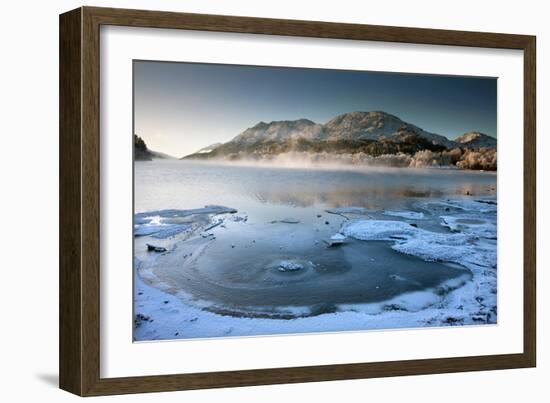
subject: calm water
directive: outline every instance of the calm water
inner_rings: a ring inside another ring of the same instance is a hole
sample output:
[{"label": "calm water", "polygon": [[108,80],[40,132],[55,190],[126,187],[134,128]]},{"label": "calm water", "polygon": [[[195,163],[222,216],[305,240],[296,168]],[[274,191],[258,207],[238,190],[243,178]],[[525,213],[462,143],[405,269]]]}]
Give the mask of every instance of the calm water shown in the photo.
[{"label": "calm water", "polygon": [[[367,303],[386,300],[406,292],[435,287],[443,281],[465,275],[464,268],[435,262],[428,262],[393,251],[390,242],[365,242],[350,239],[344,246],[329,248],[322,242],[338,232],[345,217],[327,213],[326,209],[354,206],[368,208],[376,219],[405,220],[401,218],[384,216],[383,210],[418,211],[418,202],[448,198],[496,195],[496,175],[492,173],[446,170],[387,169],[353,170],[324,170],[218,165],[184,161],[155,161],[135,163],[135,211],[140,212],[165,209],[190,209],[215,204],[235,208],[239,217],[247,217],[246,223],[227,219],[225,225],[211,230],[215,240],[194,239],[178,244],[178,252],[168,254],[154,265],[155,274],[164,282],[171,284],[174,292],[184,291],[197,300],[211,302],[211,310],[236,316],[251,315],[268,316],[279,307],[309,307],[311,315],[335,310],[339,304]],[[417,227],[439,232],[449,231],[441,226],[438,214],[423,210],[425,218],[414,223]],[[301,263],[304,269],[294,272],[282,272],[276,268],[281,260]],[[144,252],[146,239],[136,238],[136,256],[147,257]],[[183,256],[200,250],[200,257],[188,264],[183,261]],[[298,224],[279,222],[290,218]]]},{"label": "calm water", "polygon": [[271,168],[218,165],[187,161],[159,160],[151,162],[135,162],[135,212],[172,208],[195,208],[210,204],[221,204],[244,210],[250,215],[263,214],[264,208],[291,207],[314,207],[320,209],[347,206],[357,206],[372,209],[393,209],[407,206],[412,199],[429,197],[438,198],[462,196],[468,192],[472,195],[481,196],[496,195],[496,174],[470,171],[419,169],[374,169],[360,171]]}]

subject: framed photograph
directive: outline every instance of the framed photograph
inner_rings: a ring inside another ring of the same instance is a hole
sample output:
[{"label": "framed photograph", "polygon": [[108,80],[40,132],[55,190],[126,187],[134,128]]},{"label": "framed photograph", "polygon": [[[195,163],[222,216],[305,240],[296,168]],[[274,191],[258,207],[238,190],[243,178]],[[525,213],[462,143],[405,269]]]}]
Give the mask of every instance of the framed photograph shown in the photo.
[{"label": "framed photograph", "polygon": [[535,109],[535,36],[83,7],[60,15],[60,388],[82,396],[532,367],[536,364],[535,285]]}]

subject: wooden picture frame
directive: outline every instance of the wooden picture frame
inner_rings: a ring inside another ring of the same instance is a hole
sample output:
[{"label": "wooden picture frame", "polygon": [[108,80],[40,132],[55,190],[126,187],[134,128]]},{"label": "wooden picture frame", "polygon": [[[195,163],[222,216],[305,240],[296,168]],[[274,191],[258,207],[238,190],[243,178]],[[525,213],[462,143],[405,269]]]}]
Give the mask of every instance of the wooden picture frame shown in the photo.
[{"label": "wooden picture frame", "polygon": [[[82,7],[60,15],[60,306],[60,388],[78,395],[85,396],[148,392],[335,380],[532,367],[536,365],[536,290],[535,285],[536,249],[536,150],[535,146],[536,80],[536,42],[534,36],[320,22],[287,20],[87,7]],[[102,25],[160,28],[342,39],[524,50],[524,260],[523,353],[498,355],[316,366],[117,378],[100,378],[100,279],[99,275],[100,221],[100,178],[99,115],[100,29]]]}]

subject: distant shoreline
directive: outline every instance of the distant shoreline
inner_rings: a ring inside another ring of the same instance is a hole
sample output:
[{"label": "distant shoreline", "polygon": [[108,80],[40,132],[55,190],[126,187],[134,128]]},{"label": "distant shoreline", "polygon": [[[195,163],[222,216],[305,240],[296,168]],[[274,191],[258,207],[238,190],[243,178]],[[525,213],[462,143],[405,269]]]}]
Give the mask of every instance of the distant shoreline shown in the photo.
[{"label": "distant shoreline", "polygon": [[[210,164],[237,166],[250,166],[273,167],[304,169],[356,169],[375,168],[385,169],[389,168],[408,169],[423,169],[483,172],[497,172],[496,166],[488,168],[462,168],[454,164],[441,164],[435,159],[430,156],[423,159],[405,154],[393,154],[376,157],[361,155],[345,154],[320,154],[298,153],[287,153],[269,157],[253,158],[248,157],[236,158],[186,158],[176,160]],[[167,160],[162,158],[153,158],[153,160]],[[147,162],[152,160],[134,160]]]}]

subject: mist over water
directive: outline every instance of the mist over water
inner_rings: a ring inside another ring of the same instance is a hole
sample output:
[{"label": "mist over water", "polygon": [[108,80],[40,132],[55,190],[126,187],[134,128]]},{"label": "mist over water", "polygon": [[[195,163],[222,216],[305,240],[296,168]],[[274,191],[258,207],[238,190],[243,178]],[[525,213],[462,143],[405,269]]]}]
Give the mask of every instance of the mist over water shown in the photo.
[{"label": "mist over water", "polygon": [[355,167],[342,164],[312,165],[296,163],[292,165],[247,162],[231,163],[170,160],[157,160],[152,162],[139,162],[135,164],[135,212],[173,208],[182,209],[195,208],[213,204],[227,205],[252,214],[259,209],[315,206],[320,209],[347,206],[354,206],[378,209],[387,209],[407,206],[413,198],[448,197],[469,195],[476,196],[496,196],[496,173],[442,169],[424,169],[368,167]]}]

